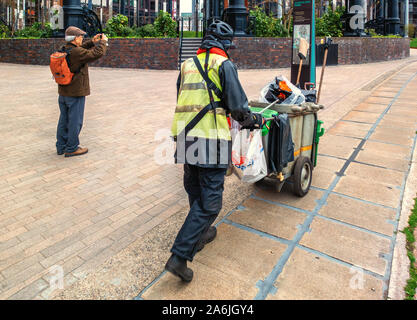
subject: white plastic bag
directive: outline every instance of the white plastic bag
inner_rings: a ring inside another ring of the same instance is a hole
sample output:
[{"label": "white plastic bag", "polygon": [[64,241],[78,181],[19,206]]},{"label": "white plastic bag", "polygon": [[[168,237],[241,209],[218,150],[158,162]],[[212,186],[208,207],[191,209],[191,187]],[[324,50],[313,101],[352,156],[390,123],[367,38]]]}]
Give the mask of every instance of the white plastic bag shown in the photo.
[{"label": "white plastic bag", "polygon": [[230,132],[232,141],[232,145],[235,139],[237,134],[239,133],[242,126],[239,123],[239,122],[231,118],[230,119]]},{"label": "white plastic bag", "polygon": [[249,183],[254,183],[264,178],[267,174],[267,165],[262,141],[261,130],[257,129],[252,131],[245,129],[237,132],[234,136],[232,147],[232,161],[235,174],[243,181]]},{"label": "white plastic bag", "polygon": [[270,88],[270,85],[275,83],[276,79],[278,78],[285,82],[290,89],[291,89],[292,93],[288,98],[281,102],[279,103],[282,104],[294,104],[299,105],[305,102],[305,97],[302,93],[301,90],[294,85],[284,76],[279,76],[272,81],[270,82],[262,89],[260,94],[259,101],[265,103],[270,103],[273,101],[269,101],[265,98]]}]

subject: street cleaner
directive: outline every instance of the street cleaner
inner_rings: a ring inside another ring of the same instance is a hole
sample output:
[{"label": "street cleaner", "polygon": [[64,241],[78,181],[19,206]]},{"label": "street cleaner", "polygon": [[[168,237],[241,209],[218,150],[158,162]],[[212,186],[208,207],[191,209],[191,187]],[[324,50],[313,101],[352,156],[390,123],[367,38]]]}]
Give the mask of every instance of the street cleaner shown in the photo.
[{"label": "street cleaner", "polygon": [[177,102],[172,129],[172,134],[176,143],[175,161],[184,165],[184,187],[188,195],[190,209],[187,217],[176,238],[171,250],[172,254],[166,264],[165,269],[187,282],[191,281],[193,277],[193,271],[187,267],[187,261],[192,261],[195,254],[216,237],[217,231],[213,224],[221,209],[225,175],[228,167],[231,162],[231,137],[226,115],[229,114],[245,128],[252,129],[261,128],[264,122],[262,116],[251,112],[248,106],[248,101],[245,93],[239,81],[236,66],[229,60],[228,51],[232,46],[234,30],[223,21],[215,20],[208,28],[205,36],[196,56],[183,62],[177,83]]}]

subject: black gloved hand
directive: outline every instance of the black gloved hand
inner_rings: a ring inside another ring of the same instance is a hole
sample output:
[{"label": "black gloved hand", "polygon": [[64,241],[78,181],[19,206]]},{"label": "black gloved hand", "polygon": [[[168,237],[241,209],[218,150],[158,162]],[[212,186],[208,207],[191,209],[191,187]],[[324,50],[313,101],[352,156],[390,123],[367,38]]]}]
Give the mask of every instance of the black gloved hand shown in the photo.
[{"label": "black gloved hand", "polygon": [[265,123],[265,121],[261,114],[257,113],[252,113],[251,118],[252,116],[252,124],[248,126],[244,126],[240,129],[250,129],[251,131],[255,129],[261,129]]},{"label": "black gloved hand", "polygon": [[256,119],[254,124],[254,128],[257,129],[259,128],[260,129],[262,128],[265,122],[265,121],[261,114],[257,113],[252,114],[256,117]]}]

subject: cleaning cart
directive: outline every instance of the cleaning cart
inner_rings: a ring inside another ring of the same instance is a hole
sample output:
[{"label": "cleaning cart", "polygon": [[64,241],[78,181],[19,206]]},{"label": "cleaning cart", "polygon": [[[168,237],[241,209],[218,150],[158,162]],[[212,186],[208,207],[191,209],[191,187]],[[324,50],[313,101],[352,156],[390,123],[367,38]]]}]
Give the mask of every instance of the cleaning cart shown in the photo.
[{"label": "cleaning cart", "polygon": [[294,145],[294,160],[286,164],[279,173],[272,169],[268,160],[268,171],[267,175],[264,179],[272,180],[275,186],[277,192],[279,192],[286,181],[291,181],[293,185],[293,189],[295,194],[301,197],[305,196],[309,191],[312,179],[313,170],[317,163],[317,157],[319,138],[324,134],[324,130],[321,126],[323,121],[318,120],[317,113],[323,106],[312,103],[304,103],[300,105],[276,104],[270,104],[256,101],[252,101],[248,104],[253,112],[262,113],[262,116],[267,120],[265,125],[262,130],[262,140],[265,152],[266,159],[269,159],[268,149],[269,129],[274,116],[281,114],[287,114],[291,130],[291,134]]}]

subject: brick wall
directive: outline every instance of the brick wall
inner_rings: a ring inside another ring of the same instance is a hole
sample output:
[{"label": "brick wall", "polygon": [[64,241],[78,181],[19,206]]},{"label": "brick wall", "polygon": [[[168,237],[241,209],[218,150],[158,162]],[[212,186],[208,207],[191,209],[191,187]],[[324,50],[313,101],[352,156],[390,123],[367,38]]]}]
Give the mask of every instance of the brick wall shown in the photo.
[{"label": "brick wall", "polygon": [[233,62],[237,65],[239,69],[269,69],[274,68],[289,67],[291,59],[291,38],[235,38],[234,41],[236,48],[228,51]]},{"label": "brick wall", "polygon": [[345,38],[335,38],[334,43],[338,44],[338,64],[355,64],[382,61],[387,61],[395,59],[409,58],[410,52],[409,38],[361,38],[347,37]]},{"label": "brick wall", "polygon": [[[179,44],[178,39],[110,39],[107,55],[91,65],[103,67],[132,68],[168,70],[175,70],[177,66]],[[240,69],[264,69],[289,67],[291,59],[291,39],[287,38],[235,38],[237,48],[230,51],[230,56]],[[409,56],[409,39],[404,38],[334,38],[334,42],[339,45],[338,64],[352,64],[373,62],[404,58]],[[0,39],[0,62],[47,65],[49,64],[49,55],[63,43],[62,39]]]},{"label": "brick wall", "polygon": [[105,56],[91,65],[92,66],[123,68],[153,69],[162,70],[176,70],[178,65],[178,61],[179,43],[178,39],[161,39],[110,39],[108,50]]},{"label": "brick wall", "polygon": [[[230,51],[230,56],[240,69],[263,69],[289,67],[291,60],[291,39],[287,38],[238,38],[233,41],[236,43],[236,49]],[[357,64],[405,58],[410,56],[409,39],[403,38],[334,38],[334,43],[338,45],[338,64]],[[320,38],[316,38],[316,43],[319,43]]]},{"label": "brick wall", "polygon": [[[160,70],[172,70],[177,69],[179,44],[178,39],[161,39],[110,39],[108,49],[106,55],[99,60],[89,65],[93,66],[123,68],[157,69]],[[0,62],[43,65],[49,65],[49,55],[64,44],[63,39],[0,39]]]}]

